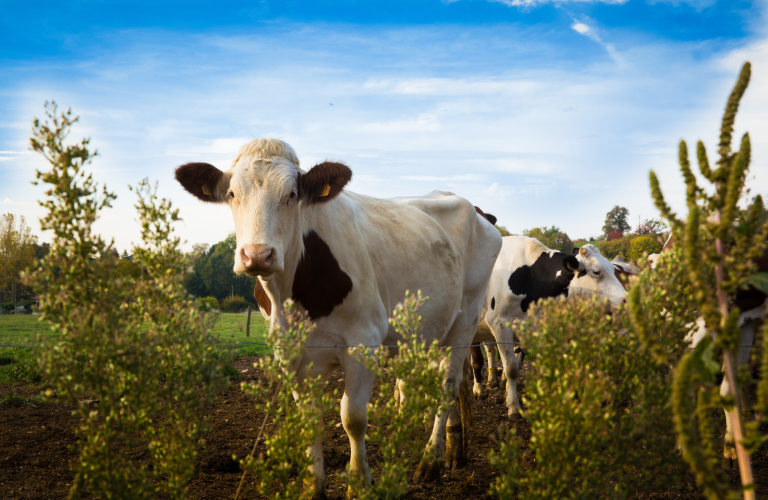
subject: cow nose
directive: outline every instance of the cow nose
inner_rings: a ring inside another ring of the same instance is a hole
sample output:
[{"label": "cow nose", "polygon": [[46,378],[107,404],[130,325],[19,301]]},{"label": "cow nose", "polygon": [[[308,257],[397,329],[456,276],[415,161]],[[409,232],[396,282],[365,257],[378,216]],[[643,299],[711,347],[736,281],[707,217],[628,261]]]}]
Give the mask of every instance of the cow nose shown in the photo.
[{"label": "cow nose", "polygon": [[621,305],[626,305],[627,303],[628,302],[626,297],[622,299]]},{"label": "cow nose", "polygon": [[261,245],[256,245],[250,244],[248,245],[244,245],[240,250],[240,256],[244,266],[246,267],[246,270],[254,272],[261,271],[267,271],[270,267],[272,263],[272,259],[274,252],[274,248]]}]

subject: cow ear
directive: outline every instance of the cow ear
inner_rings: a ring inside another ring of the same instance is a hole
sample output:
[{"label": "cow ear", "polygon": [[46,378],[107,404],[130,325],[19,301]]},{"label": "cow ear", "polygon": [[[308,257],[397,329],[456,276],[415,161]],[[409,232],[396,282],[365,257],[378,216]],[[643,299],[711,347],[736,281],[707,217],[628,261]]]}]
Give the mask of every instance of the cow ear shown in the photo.
[{"label": "cow ear", "polygon": [[202,201],[217,203],[226,201],[225,198],[229,185],[229,176],[211,164],[210,163],[189,163],[179,166],[175,172],[175,178],[187,191]]},{"label": "cow ear", "polygon": [[308,204],[317,203],[323,203],[331,200],[336,197],[351,179],[352,175],[351,169],[342,163],[334,162],[324,162],[316,165],[306,173],[301,175],[299,179],[300,195],[303,201]]},{"label": "cow ear", "polygon": [[563,261],[563,263],[567,270],[574,272],[578,272],[580,264],[578,260],[575,256],[571,255],[566,255]]}]

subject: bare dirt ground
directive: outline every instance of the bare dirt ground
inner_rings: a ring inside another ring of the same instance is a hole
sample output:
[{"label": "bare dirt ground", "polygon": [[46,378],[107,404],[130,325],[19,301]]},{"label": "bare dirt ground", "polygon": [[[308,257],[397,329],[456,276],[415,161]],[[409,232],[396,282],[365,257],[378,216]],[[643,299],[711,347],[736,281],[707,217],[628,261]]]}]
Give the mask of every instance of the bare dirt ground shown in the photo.
[{"label": "bare dirt ground", "polygon": [[[36,407],[0,405],[0,499],[64,499],[73,478],[69,466],[78,455],[73,449],[77,443],[75,430],[78,423],[71,413],[72,407],[54,404],[43,404]],[[264,414],[255,410],[253,398],[243,394],[236,381],[231,387],[221,392],[215,405],[208,410],[210,432],[206,434],[205,454],[197,461],[198,473],[189,484],[189,499],[232,499],[242,475],[240,467],[231,457],[235,455],[242,457],[250,453]],[[445,473],[439,482],[415,485],[406,493],[405,499],[443,500],[490,498],[487,491],[500,472],[488,462],[489,451],[496,449],[500,427],[508,426],[503,392],[498,388],[490,390],[487,398],[474,404],[474,421],[468,466],[461,470]],[[346,499],[346,485],[340,477],[349,460],[349,443],[343,428],[334,426],[326,430],[324,438],[324,456],[330,484],[327,492],[330,499]],[[679,491],[638,492],[634,499],[691,499],[705,498],[694,487],[694,479],[690,477]],[[768,450],[764,447],[752,457],[759,498],[768,498]],[[232,364],[243,373],[243,380],[257,380],[260,374],[252,366],[254,358],[244,358]],[[240,499],[258,498],[256,478],[247,476]],[[331,377],[328,390],[343,391],[343,375],[339,371]],[[34,394],[34,388],[0,386],[0,393]],[[131,457],[140,463],[149,459],[147,450],[139,448],[131,451]],[[517,430],[526,440],[530,437],[530,428],[526,422],[518,423]],[[739,483],[738,470],[730,471],[731,484],[735,489]],[[325,417],[326,422],[340,422],[338,414],[331,414]],[[369,444],[369,458],[374,461],[378,451]],[[525,392],[525,378],[520,389]],[[426,434],[419,437],[426,443]],[[378,394],[378,383],[374,391]]]}]

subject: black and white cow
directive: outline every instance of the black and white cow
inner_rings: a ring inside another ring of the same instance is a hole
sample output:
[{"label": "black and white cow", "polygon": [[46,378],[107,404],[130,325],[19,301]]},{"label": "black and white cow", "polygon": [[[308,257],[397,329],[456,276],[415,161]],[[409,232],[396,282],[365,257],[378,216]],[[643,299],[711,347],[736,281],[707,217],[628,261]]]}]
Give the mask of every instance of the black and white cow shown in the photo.
[{"label": "black and white cow", "polygon": [[[306,349],[294,367],[302,378],[311,363],[316,374],[326,376],[340,367],[345,372],[345,387],[341,405],[341,419],[351,445],[350,473],[372,481],[366,453],[367,408],[375,377],[345,346],[395,344],[400,338],[387,320],[407,290],[419,290],[430,299],[418,310],[423,319],[420,335],[427,344],[436,339],[441,346],[469,346],[480,319],[485,290],[502,243],[500,234],[467,200],[446,192],[435,192],[419,197],[385,200],[357,194],[344,189],[353,174],[345,164],[326,161],[306,171],[299,168],[299,161],[293,149],[281,140],[256,139],[243,146],[230,169],[224,172],[207,163],[189,163],[176,169],[176,178],[188,192],[204,201],[229,205],[233,214],[237,243],[234,271],[259,278],[255,295],[273,330],[285,323],[283,302],[290,298],[316,322],[316,329],[309,335],[308,344],[328,347]],[[427,449],[433,459],[421,461],[416,478],[438,476],[442,458],[448,466],[457,459],[445,453],[446,426],[462,428],[461,416],[455,408],[447,412],[437,411]],[[444,359],[444,391],[456,398],[463,375],[463,355]],[[323,463],[322,444],[320,440],[312,446],[315,497],[324,497],[327,483]]]},{"label": "black and white cow", "polygon": [[[520,407],[517,391],[517,379],[522,360],[522,352],[519,358],[515,356],[513,342],[517,341],[510,324],[513,320],[526,317],[531,305],[541,298],[597,294],[608,299],[613,306],[617,306],[625,300],[626,291],[615,275],[612,263],[606,259],[594,245],[586,245],[573,255],[549,249],[536,239],[518,236],[503,237],[502,249],[494,267],[486,294],[482,319],[473,342],[474,344],[490,341],[499,342],[498,348],[507,384],[507,399],[508,414],[511,419],[519,419]],[[483,357],[479,347],[472,347],[470,351],[475,376],[474,393],[476,397],[484,397],[484,388],[482,382]],[[498,381],[499,375],[494,365],[493,347],[486,345],[489,363],[489,387]]]}]

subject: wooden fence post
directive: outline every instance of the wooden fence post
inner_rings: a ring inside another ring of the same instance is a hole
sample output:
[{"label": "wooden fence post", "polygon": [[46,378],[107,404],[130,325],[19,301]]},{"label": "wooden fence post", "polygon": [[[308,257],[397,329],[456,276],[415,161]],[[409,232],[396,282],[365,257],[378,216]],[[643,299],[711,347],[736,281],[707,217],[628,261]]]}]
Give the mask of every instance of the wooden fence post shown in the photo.
[{"label": "wooden fence post", "polygon": [[248,309],[247,323],[246,330],[246,337],[250,337],[250,332],[251,312],[251,308],[249,304]]}]

